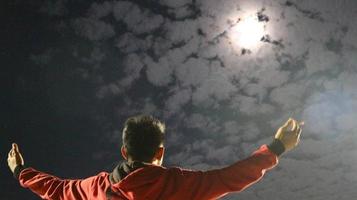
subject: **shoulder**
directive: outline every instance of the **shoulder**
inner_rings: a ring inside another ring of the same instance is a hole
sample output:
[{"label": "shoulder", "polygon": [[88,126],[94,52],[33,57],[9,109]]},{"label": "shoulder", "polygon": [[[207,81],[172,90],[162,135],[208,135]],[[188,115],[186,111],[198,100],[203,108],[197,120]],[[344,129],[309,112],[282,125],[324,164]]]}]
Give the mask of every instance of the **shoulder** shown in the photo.
[{"label": "shoulder", "polygon": [[96,175],[94,177],[99,180],[105,181],[106,180],[110,180],[108,179],[110,174],[107,172],[101,172]]},{"label": "shoulder", "polygon": [[80,181],[80,185],[85,188],[88,188],[89,191],[95,192],[102,191],[102,192],[105,191],[106,188],[110,186],[109,175],[109,173],[105,172],[101,172],[93,176],[83,179]]},{"label": "shoulder", "polygon": [[167,173],[171,174],[171,175],[173,174],[179,176],[183,176],[193,174],[198,174],[203,173],[203,171],[188,169],[183,168],[179,167],[169,167],[171,168],[167,168]]},{"label": "shoulder", "polygon": [[93,176],[89,177],[83,180],[86,182],[90,182],[94,183],[94,182],[101,185],[102,184],[107,184],[111,183],[109,181],[109,173],[107,172],[101,172]]}]

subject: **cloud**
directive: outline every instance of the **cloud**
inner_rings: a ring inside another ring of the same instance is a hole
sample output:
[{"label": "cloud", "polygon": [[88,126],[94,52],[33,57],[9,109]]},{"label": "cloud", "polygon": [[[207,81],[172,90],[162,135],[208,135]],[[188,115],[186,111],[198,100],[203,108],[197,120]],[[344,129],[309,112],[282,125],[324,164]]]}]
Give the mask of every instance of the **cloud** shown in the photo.
[{"label": "cloud", "polygon": [[153,61],[150,57],[146,57],[144,61],[146,63],[147,67],[146,73],[147,77],[150,82],[151,83],[156,86],[167,86],[173,79],[173,70],[172,66],[169,63],[167,58],[160,58],[158,62]]},{"label": "cloud", "polygon": [[[79,59],[83,62],[87,64],[92,64],[94,65],[101,62],[102,61],[106,58],[105,51],[104,53],[101,49],[96,47],[97,48],[93,48],[93,49],[88,56],[89,57],[79,57]],[[74,52],[75,56],[78,57],[78,52]]]},{"label": "cloud", "polygon": [[152,45],[152,38],[149,36],[143,39],[140,38],[131,33],[125,33],[118,38],[117,41],[116,47],[122,52],[127,54],[132,53],[140,52],[149,50]]},{"label": "cloud", "polygon": [[82,17],[74,20],[73,21],[73,26],[77,34],[83,36],[88,39],[94,41],[106,39],[113,37],[115,35],[115,31],[112,25],[100,20],[91,18],[86,18]]},{"label": "cloud", "polygon": [[[212,102],[217,102],[229,99],[237,89],[234,84],[230,81],[230,77],[227,74],[225,69],[220,67],[217,63],[212,63],[208,66],[210,66],[210,75],[205,78],[201,80],[201,82],[197,88],[193,93],[192,102],[195,106],[204,103],[208,103],[207,106],[212,105]],[[204,77],[204,72],[203,75]]]},{"label": "cloud", "polygon": [[[216,132],[221,128],[215,123],[216,122],[209,117],[198,113],[194,113],[187,117],[187,118],[185,121],[185,127],[193,129],[200,129],[204,131]],[[206,133],[209,134],[209,133],[210,132]]]},{"label": "cloud", "polygon": [[188,4],[191,4],[192,1],[190,0],[160,0],[160,4],[166,5],[167,6],[171,8],[177,8],[182,7]]},{"label": "cloud", "polygon": [[136,54],[129,54],[123,59],[123,63],[124,67],[122,77],[119,81],[112,82],[108,84],[99,86],[97,90],[96,96],[100,99],[107,97],[118,96],[116,95],[122,94],[126,91],[129,90],[134,82],[135,81],[140,78],[141,72],[143,70],[144,64],[142,60],[142,59],[144,59]]},{"label": "cloud", "polygon": [[308,58],[306,62],[308,76],[314,73],[320,73],[327,70],[330,70],[339,66],[340,60],[339,56],[334,53],[335,52],[328,51],[320,44],[315,44],[317,45],[312,45],[308,51],[309,51],[309,53]]},{"label": "cloud", "polygon": [[100,99],[102,99],[109,96],[113,96],[114,94],[114,96],[123,92],[121,88],[116,84],[115,83],[111,83],[109,84],[108,84],[104,86],[99,87],[98,91],[97,89],[96,97]]},{"label": "cloud", "polygon": [[88,11],[88,15],[91,17],[98,19],[102,18],[107,16],[113,12],[113,2],[111,2],[105,1],[107,2],[103,2],[102,4],[95,2],[91,5]]},{"label": "cloud", "polygon": [[[127,14],[131,12],[132,9],[134,9],[138,10],[138,7],[134,4],[128,1],[117,1],[119,2],[115,3],[113,10],[113,15],[116,20],[120,20],[124,19]],[[135,17],[136,20],[139,17]]]},{"label": "cloud", "polygon": [[125,89],[130,89],[130,87],[134,82],[135,80],[139,79],[141,75],[141,71],[142,71],[144,67],[143,58],[139,56],[136,54],[131,54],[127,55],[124,61],[124,67],[125,65],[124,71],[125,77],[120,80],[119,83],[121,86],[127,88]]},{"label": "cloud", "polygon": [[181,112],[182,107],[188,103],[191,99],[192,91],[189,89],[180,90],[182,89],[177,89],[175,90],[174,90],[172,95],[167,99],[166,103],[167,117],[178,112]]},{"label": "cloud", "polygon": [[[197,169],[210,169],[231,163],[248,155],[262,144],[270,142],[276,130],[290,116],[306,121],[301,144],[296,150],[283,155],[277,168],[272,171],[259,183],[241,194],[229,196],[223,199],[304,199],[319,200],[350,199],[356,196],[355,192],[357,163],[355,124],[357,109],[356,23],[351,16],[355,16],[355,1],[217,1],[213,0],[197,1],[175,1],[163,0],[151,7],[129,1],[95,3],[91,5],[85,16],[72,20],[75,33],[90,42],[94,48],[84,55],[78,54],[77,58],[82,64],[96,66],[95,76],[96,96],[99,101],[109,107],[121,118],[140,113],[154,114],[168,123],[168,154],[165,164]],[[264,26],[272,40],[280,41],[282,45],[278,46],[263,42],[249,54],[242,55],[239,45],[235,45],[228,31],[239,17],[263,10],[270,20]],[[98,110],[100,121],[113,117]],[[45,53],[42,60],[41,54],[32,59],[47,62]],[[107,133],[108,138],[113,138],[117,127]]]},{"label": "cloud", "polygon": [[167,34],[166,32],[166,37],[170,39],[170,42],[174,43],[187,42],[191,39],[196,36],[197,28],[197,22],[194,20],[185,20],[183,21],[178,21],[166,24]]},{"label": "cloud", "polygon": [[269,104],[265,103],[259,103],[258,99],[253,97],[246,96],[240,95],[236,95],[231,101],[230,108],[234,110],[239,110],[241,113],[242,114],[246,115],[251,116],[262,114],[272,114],[275,109],[275,107]]},{"label": "cloud", "polygon": [[270,93],[270,98],[272,101],[277,103],[282,106],[282,109],[287,110],[289,110],[296,107],[300,107],[303,106],[303,101],[302,101],[305,95],[304,95],[306,88],[303,83],[297,84],[288,84],[282,87],[276,88]]},{"label": "cloud", "polygon": [[304,117],[310,121],[314,121],[314,123],[308,125],[309,130],[317,134],[333,134],[337,132],[343,132],[340,134],[351,131],[356,128],[355,127],[352,122],[354,118],[357,111],[357,91],[354,86],[356,81],[356,74],[341,73],[338,78],[327,81],[324,84],[327,91],[324,93],[317,93],[311,96],[307,101],[308,105],[304,112]]},{"label": "cloud", "polygon": [[164,18],[160,15],[155,14],[146,9],[143,9],[138,6],[137,5],[130,2],[124,1],[118,1],[114,6],[114,16],[116,20],[124,22],[127,26],[129,30],[133,31],[136,34],[140,34],[150,32],[156,29],[161,26],[164,22]]},{"label": "cloud", "polygon": [[188,60],[179,66],[180,67],[175,68],[175,76],[180,85],[184,87],[192,86],[195,87],[199,87],[200,84],[209,78],[210,72],[209,64],[208,61],[200,59],[195,58],[191,58]]}]

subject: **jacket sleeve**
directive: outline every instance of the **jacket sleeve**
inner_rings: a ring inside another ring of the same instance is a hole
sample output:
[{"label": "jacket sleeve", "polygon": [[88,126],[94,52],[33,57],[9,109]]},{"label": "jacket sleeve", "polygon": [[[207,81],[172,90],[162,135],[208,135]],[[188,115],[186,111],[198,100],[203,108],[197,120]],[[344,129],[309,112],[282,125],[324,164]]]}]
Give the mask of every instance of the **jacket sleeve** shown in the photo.
[{"label": "jacket sleeve", "polygon": [[184,183],[183,191],[191,191],[186,193],[188,198],[197,200],[202,199],[216,199],[230,192],[239,192],[260,180],[266,171],[274,167],[278,162],[278,156],[270,150],[266,144],[262,146],[248,158],[239,161],[225,168],[212,170],[204,172],[200,171],[181,170],[181,179]]},{"label": "jacket sleeve", "polygon": [[105,171],[99,174],[85,179],[72,180],[68,179],[61,179],[55,176],[38,171],[32,168],[27,168],[22,170],[19,176],[19,180],[21,187],[28,188],[43,199],[52,200],[83,200],[88,199],[94,195],[100,195],[100,191],[99,185],[104,184],[105,178]]}]

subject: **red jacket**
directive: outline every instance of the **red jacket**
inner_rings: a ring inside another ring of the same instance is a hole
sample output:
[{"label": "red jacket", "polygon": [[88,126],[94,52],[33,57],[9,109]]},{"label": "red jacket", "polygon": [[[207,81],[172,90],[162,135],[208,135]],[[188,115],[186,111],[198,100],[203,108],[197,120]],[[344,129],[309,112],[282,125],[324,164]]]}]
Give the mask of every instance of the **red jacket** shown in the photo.
[{"label": "red jacket", "polygon": [[267,144],[263,146],[246,159],[237,162],[230,166],[224,168],[202,172],[203,171],[194,171],[177,168],[167,168],[155,165],[151,165],[137,169],[118,182],[113,184],[109,179],[110,174],[106,172],[102,172],[95,176],[84,179],[76,180],[62,179],[36,170],[32,168],[26,168],[21,171],[19,178],[21,186],[28,188],[44,199],[55,200],[103,200],[107,199],[116,200],[207,200],[216,199],[225,195],[230,192],[239,192],[257,181],[264,175],[265,171],[274,167],[278,161],[277,156],[272,151],[268,149]]}]

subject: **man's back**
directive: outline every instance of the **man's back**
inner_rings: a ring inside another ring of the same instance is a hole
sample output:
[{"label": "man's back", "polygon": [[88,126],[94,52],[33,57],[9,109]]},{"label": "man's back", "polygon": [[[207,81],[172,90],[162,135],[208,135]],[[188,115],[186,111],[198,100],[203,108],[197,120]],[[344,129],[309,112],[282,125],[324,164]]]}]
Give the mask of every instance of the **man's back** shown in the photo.
[{"label": "man's back", "polygon": [[[167,168],[155,165],[147,165],[139,168],[130,173],[116,183],[111,183],[110,175],[116,174],[114,172],[111,174],[104,172],[92,177],[81,180],[62,180],[58,178],[30,168],[22,170],[19,179],[22,186],[29,188],[40,196],[45,199],[67,200],[92,199],[131,200],[180,200],[184,199],[203,200],[216,199],[224,195],[229,192],[238,192],[257,181],[261,178],[266,170],[274,167],[277,163],[277,156],[273,153],[264,145],[251,156],[228,167],[220,169],[207,171],[206,172],[185,170],[178,168]],[[113,177],[117,180],[121,177]]]}]

